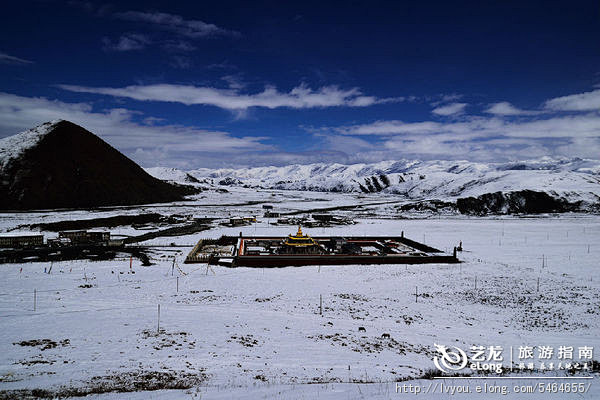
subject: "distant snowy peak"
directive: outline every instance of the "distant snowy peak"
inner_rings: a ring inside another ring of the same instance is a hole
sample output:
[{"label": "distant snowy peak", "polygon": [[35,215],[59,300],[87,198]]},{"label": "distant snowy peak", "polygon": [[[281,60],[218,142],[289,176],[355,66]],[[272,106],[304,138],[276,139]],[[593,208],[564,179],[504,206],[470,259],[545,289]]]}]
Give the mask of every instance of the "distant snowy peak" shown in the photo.
[{"label": "distant snowy peak", "polygon": [[565,171],[580,172],[594,174],[600,174],[600,160],[590,160],[578,158],[557,158],[543,157],[541,159],[507,163],[497,165],[497,170],[537,170],[560,171]]},{"label": "distant snowy peak", "polygon": [[186,172],[176,168],[162,167],[154,167],[150,168],[143,168],[146,172],[155,178],[162,180],[171,182],[187,184],[192,183],[202,183],[201,181],[193,176]]},{"label": "distant snowy peak", "polygon": [[261,167],[242,169],[198,169],[188,173],[199,179],[212,179],[218,183],[275,189],[344,192],[384,193],[402,195],[409,199],[454,198],[469,196],[478,196],[485,193],[504,192],[523,190],[537,190],[557,195],[598,201],[600,194],[600,161],[575,158],[570,159],[564,158],[555,159],[546,157],[541,159],[506,163],[477,163],[466,161],[427,161],[411,160],[383,161],[378,163],[345,165],[335,163],[329,164],[323,163],[304,165],[292,165],[280,167]]},{"label": "distant snowy peak", "polygon": [[18,134],[1,139],[0,140],[0,170],[7,165],[13,160],[20,158],[27,149],[34,147],[63,120],[58,119],[46,122],[36,127]]}]

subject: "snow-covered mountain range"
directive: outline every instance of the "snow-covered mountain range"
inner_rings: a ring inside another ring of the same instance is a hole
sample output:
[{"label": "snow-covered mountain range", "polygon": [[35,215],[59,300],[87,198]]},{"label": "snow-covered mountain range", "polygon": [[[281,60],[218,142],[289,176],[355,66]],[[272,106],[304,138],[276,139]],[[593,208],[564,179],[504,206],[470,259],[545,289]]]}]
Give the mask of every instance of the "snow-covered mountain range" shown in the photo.
[{"label": "snow-covered mountain range", "polygon": [[251,188],[355,193],[370,196],[393,195],[412,203],[412,209],[437,209],[449,207],[461,212],[481,215],[488,214],[556,212],[573,211],[600,211],[600,160],[573,158],[546,158],[506,163],[480,163],[465,161],[427,161],[411,160],[383,161],[378,163],[345,165],[334,163],[261,167],[237,169],[199,169],[185,172],[166,168],[146,169],[154,177],[188,184],[190,175],[203,184],[215,187],[230,186],[242,186]]},{"label": "snow-covered mountain range", "polygon": [[280,167],[261,167],[241,169],[200,169],[176,173],[171,169],[151,168],[146,171],[158,178],[179,181],[190,175],[203,182],[218,185],[233,185],[272,189],[397,194],[413,200],[432,199],[451,199],[481,195],[487,193],[528,190],[539,191],[566,198],[571,201],[582,200],[597,202],[600,198],[600,160],[541,158],[543,159],[508,163],[477,163],[466,161],[422,161],[412,160],[386,161],[370,164],[343,165],[334,163],[328,164],[291,165]]}]

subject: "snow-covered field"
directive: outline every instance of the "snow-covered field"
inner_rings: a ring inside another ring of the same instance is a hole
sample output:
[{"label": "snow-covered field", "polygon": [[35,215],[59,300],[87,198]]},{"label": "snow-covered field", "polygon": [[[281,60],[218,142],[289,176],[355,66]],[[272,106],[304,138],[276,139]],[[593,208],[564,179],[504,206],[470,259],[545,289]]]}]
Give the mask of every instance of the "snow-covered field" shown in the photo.
[{"label": "snow-covered field", "polygon": [[[374,217],[357,219],[357,225],[305,230],[312,235],[396,235],[403,230],[408,237],[447,251],[462,241],[461,264],[300,267],[272,269],[224,268],[181,264],[190,247],[155,248],[152,267],[142,267],[136,259],[130,272],[128,257],[99,262],[79,261],[54,263],[50,274],[44,273],[51,265],[37,263],[0,265],[0,391],[43,389],[55,394],[79,394],[135,388],[141,392],[98,394],[99,398],[240,398],[311,399],[465,398],[439,393],[396,393],[396,381],[417,378],[434,369],[435,343],[468,349],[471,345],[516,347],[521,346],[593,346],[596,354],[600,349],[600,278],[598,274],[600,251],[600,216],[570,215],[529,218],[468,218],[390,219],[391,209],[384,205],[373,208]],[[211,194],[181,207],[166,206],[93,212],[29,213],[0,215],[2,230],[32,221],[69,219],[149,211],[218,216],[259,214],[262,205],[225,205],[253,201],[272,201],[278,208],[305,209],[357,203],[356,195],[310,193],[308,202],[300,193],[260,192],[232,188],[233,193]],[[219,228],[178,238],[154,239],[149,244],[193,245],[198,238],[243,232],[248,235],[289,234],[294,227],[268,225],[262,217],[261,222],[247,227]],[[600,398],[597,376],[593,374],[586,394],[471,394],[466,398]],[[503,385],[538,384],[539,379],[445,380],[474,389],[483,383]],[[512,376],[566,377],[564,370],[543,373],[503,375]],[[178,389],[147,392],[149,381]],[[427,386],[441,381],[420,379],[398,383]],[[176,254],[180,268],[172,268],[172,256]],[[574,377],[590,376],[579,371]],[[318,308],[322,297],[322,316]]]}]

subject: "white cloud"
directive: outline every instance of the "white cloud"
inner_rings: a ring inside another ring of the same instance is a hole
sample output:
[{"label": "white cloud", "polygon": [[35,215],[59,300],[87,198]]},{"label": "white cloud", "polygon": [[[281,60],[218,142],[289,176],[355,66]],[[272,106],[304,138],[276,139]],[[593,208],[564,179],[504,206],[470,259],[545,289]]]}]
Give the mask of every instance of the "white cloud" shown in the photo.
[{"label": "white cloud", "polygon": [[535,138],[552,138],[593,137],[600,136],[600,115],[595,112],[582,115],[568,116],[557,116],[526,121],[509,122],[496,117],[467,117],[464,121],[443,123],[432,121],[427,121],[407,123],[402,121],[396,120],[377,121],[373,123],[341,127],[329,128],[329,131],[345,135],[379,135],[386,136],[401,135],[409,137],[423,137],[429,135],[446,135],[450,138],[459,139],[489,138],[499,136]]},{"label": "white cloud", "polygon": [[0,53],[0,64],[22,65],[32,64],[34,62],[29,60],[24,59],[1,52]]},{"label": "white cloud", "polygon": [[[406,122],[395,120],[377,121],[369,124],[324,128],[313,130],[319,136],[331,135],[332,149],[336,150],[335,141],[340,135],[358,138],[369,137],[372,144],[370,151],[356,145],[352,155],[353,159],[377,159],[420,158],[429,159],[433,158],[452,159],[462,158],[477,161],[494,161],[557,155],[571,157],[588,157],[597,158],[600,153],[600,113],[586,113],[588,114],[550,116],[543,118],[530,117],[526,120],[511,121],[494,116],[486,117],[468,116],[461,120],[444,123],[432,121]],[[342,141],[341,149],[346,145]]]},{"label": "white cloud", "polygon": [[324,144],[324,148],[333,149],[336,151],[342,152],[346,154],[353,154],[359,152],[364,152],[373,149],[373,144],[367,141],[360,138],[350,136],[336,135],[326,135],[322,136]]},{"label": "white cloud", "polygon": [[459,114],[463,113],[467,105],[467,103],[451,103],[451,104],[440,106],[432,110],[432,113],[442,116],[447,116]]},{"label": "white cloud", "polygon": [[441,97],[440,101],[443,102],[452,102],[460,99],[464,97],[464,95],[456,93],[451,93],[453,94],[444,94],[440,95]]},{"label": "white cloud", "polygon": [[392,98],[382,99],[371,96],[364,96],[358,88],[342,89],[336,86],[325,86],[315,90],[303,85],[297,86],[288,93],[280,92],[272,86],[267,87],[261,92],[253,94],[242,94],[238,88],[224,89],[184,85],[162,84],[137,85],[120,88],[103,88],[72,85],[57,85],[62,89],[75,92],[90,93],[129,98],[141,101],[156,101],[181,103],[187,105],[210,105],[233,111],[245,110],[251,107],[263,107],[271,109],[282,107],[297,108],[319,108],[339,106],[363,107],[375,104],[401,100]]},{"label": "white cloud", "polygon": [[564,144],[557,146],[556,151],[559,154],[576,155],[579,157],[585,158],[598,159],[598,156],[600,148],[600,138],[596,137],[597,138],[574,138],[570,141]]},{"label": "white cloud", "polygon": [[491,104],[485,111],[486,113],[503,116],[531,115],[535,115],[541,113],[538,111],[529,111],[518,109],[510,103],[505,101]]},{"label": "white cloud", "polygon": [[549,100],[544,103],[545,108],[556,111],[596,111],[600,110],[600,90],[595,90],[593,91],[554,98]]},{"label": "white cloud", "polygon": [[542,138],[571,138],[600,137],[600,115],[596,113],[587,113],[589,114],[570,116],[557,116],[549,118],[529,121],[508,123],[498,130],[498,134],[513,137]]},{"label": "white cloud", "polygon": [[398,120],[385,120],[383,121],[379,121],[369,124],[354,125],[354,126],[334,128],[335,130],[341,134],[350,135],[384,135],[407,134],[423,134],[434,133],[439,130],[442,125],[441,123],[431,121],[408,123]]},{"label": "white cloud", "polygon": [[[33,127],[41,123],[55,119],[65,119],[80,125],[101,137],[109,143],[137,161],[146,161],[145,166],[155,166],[160,161],[163,165],[184,166],[190,167],[201,165],[203,161],[216,157],[221,158],[247,152],[272,150],[271,146],[264,144],[265,137],[236,137],[227,132],[202,130],[197,128],[179,125],[158,125],[159,119],[150,116],[146,117],[140,112],[119,108],[93,112],[91,105],[86,103],[69,103],[38,97],[26,97],[0,92],[0,136],[8,136]],[[160,158],[152,159],[148,154],[162,154]],[[146,122],[135,122],[136,116]],[[141,156],[136,159],[136,154]]]},{"label": "white cloud", "polygon": [[125,51],[140,50],[146,48],[152,41],[145,35],[134,33],[129,33],[121,36],[116,42],[112,42],[110,39],[106,38],[103,39],[104,49],[111,51]]},{"label": "white cloud", "polygon": [[[227,132],[202,130],[196,128],[170,124],[156,117],[121,108],[97,111],[88,103],[68,103],[42,98],[32,98],[0,93],[0,135],[17,132],[48,120],[59,118],[69,119],[100,135],[110,143],[146,166],[157,165],[196,168],[200,166],[229,167],[233,166],[322,162],[374,162],[386,159],[417,158],[426,159],[468,159],[474,161],[505,161],[550,156],[582,157],[597,158],[600,153],[600,112],[552,113],[546,110],[537,114],[519,114],[521,118],[502,118],[503,114],[492,114],[485,116],[464,116],[449,121],[429,120],[410,122],[398,120],[382,120],[364,124],[308,129],[314,136],[314,149],[306,152],[284,152],[266,144],[266,138],[248,137],[236,137]],[[342,90],[333,86],[330,93],[323,88],[312,90],[303,86],[284,94],[273,88],[254,94],[244,94],[233,79],[231,89],[198,88],[187,86],[178,94],[175,85],[167,85],[168,90],[161,95],[169,94],[176,101],[189,100],[190,104],[213,104],[240,114],[250,112],[251,107],[289,107],[302,108],[341,105],[351,106],[356,98],[371,98],[361,94],[358,89]],[[146,101],[161,93],[155,86],[134,86],[133,93]],[[212,97],[200,98],[205,102],[196,103],[198,91],[203,89]],[[388,101],[383,99],[358,100],[354,103]]]},{"label": "white cloud", "polygon": [[115,16],[121,19],[125,20],[148,23],[157,28],[175,33],[179,35],[191,38],[197,38],[220,35],[233,36],[239,35],[239,33],[234,31],[221,28],[215,25],[198,20],[186,20],[181,16],[172,14],[157,12],[150,12],[128,11],[126,12],[116,13]]}]

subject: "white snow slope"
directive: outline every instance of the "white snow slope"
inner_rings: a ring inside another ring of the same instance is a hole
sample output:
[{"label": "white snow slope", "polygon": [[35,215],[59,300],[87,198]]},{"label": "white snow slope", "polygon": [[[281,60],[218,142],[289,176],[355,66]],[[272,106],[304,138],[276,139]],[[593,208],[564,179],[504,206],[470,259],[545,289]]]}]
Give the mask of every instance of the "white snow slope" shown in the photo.
[{"label": "white snow slope", "polygon": [[36,145],[45,135],[49,133],[60,120],[52,120],[29,130],[20,133],[15,135],[0,139],[0,170],[4,168],[9,162],[20,157],[24,151]]}]

